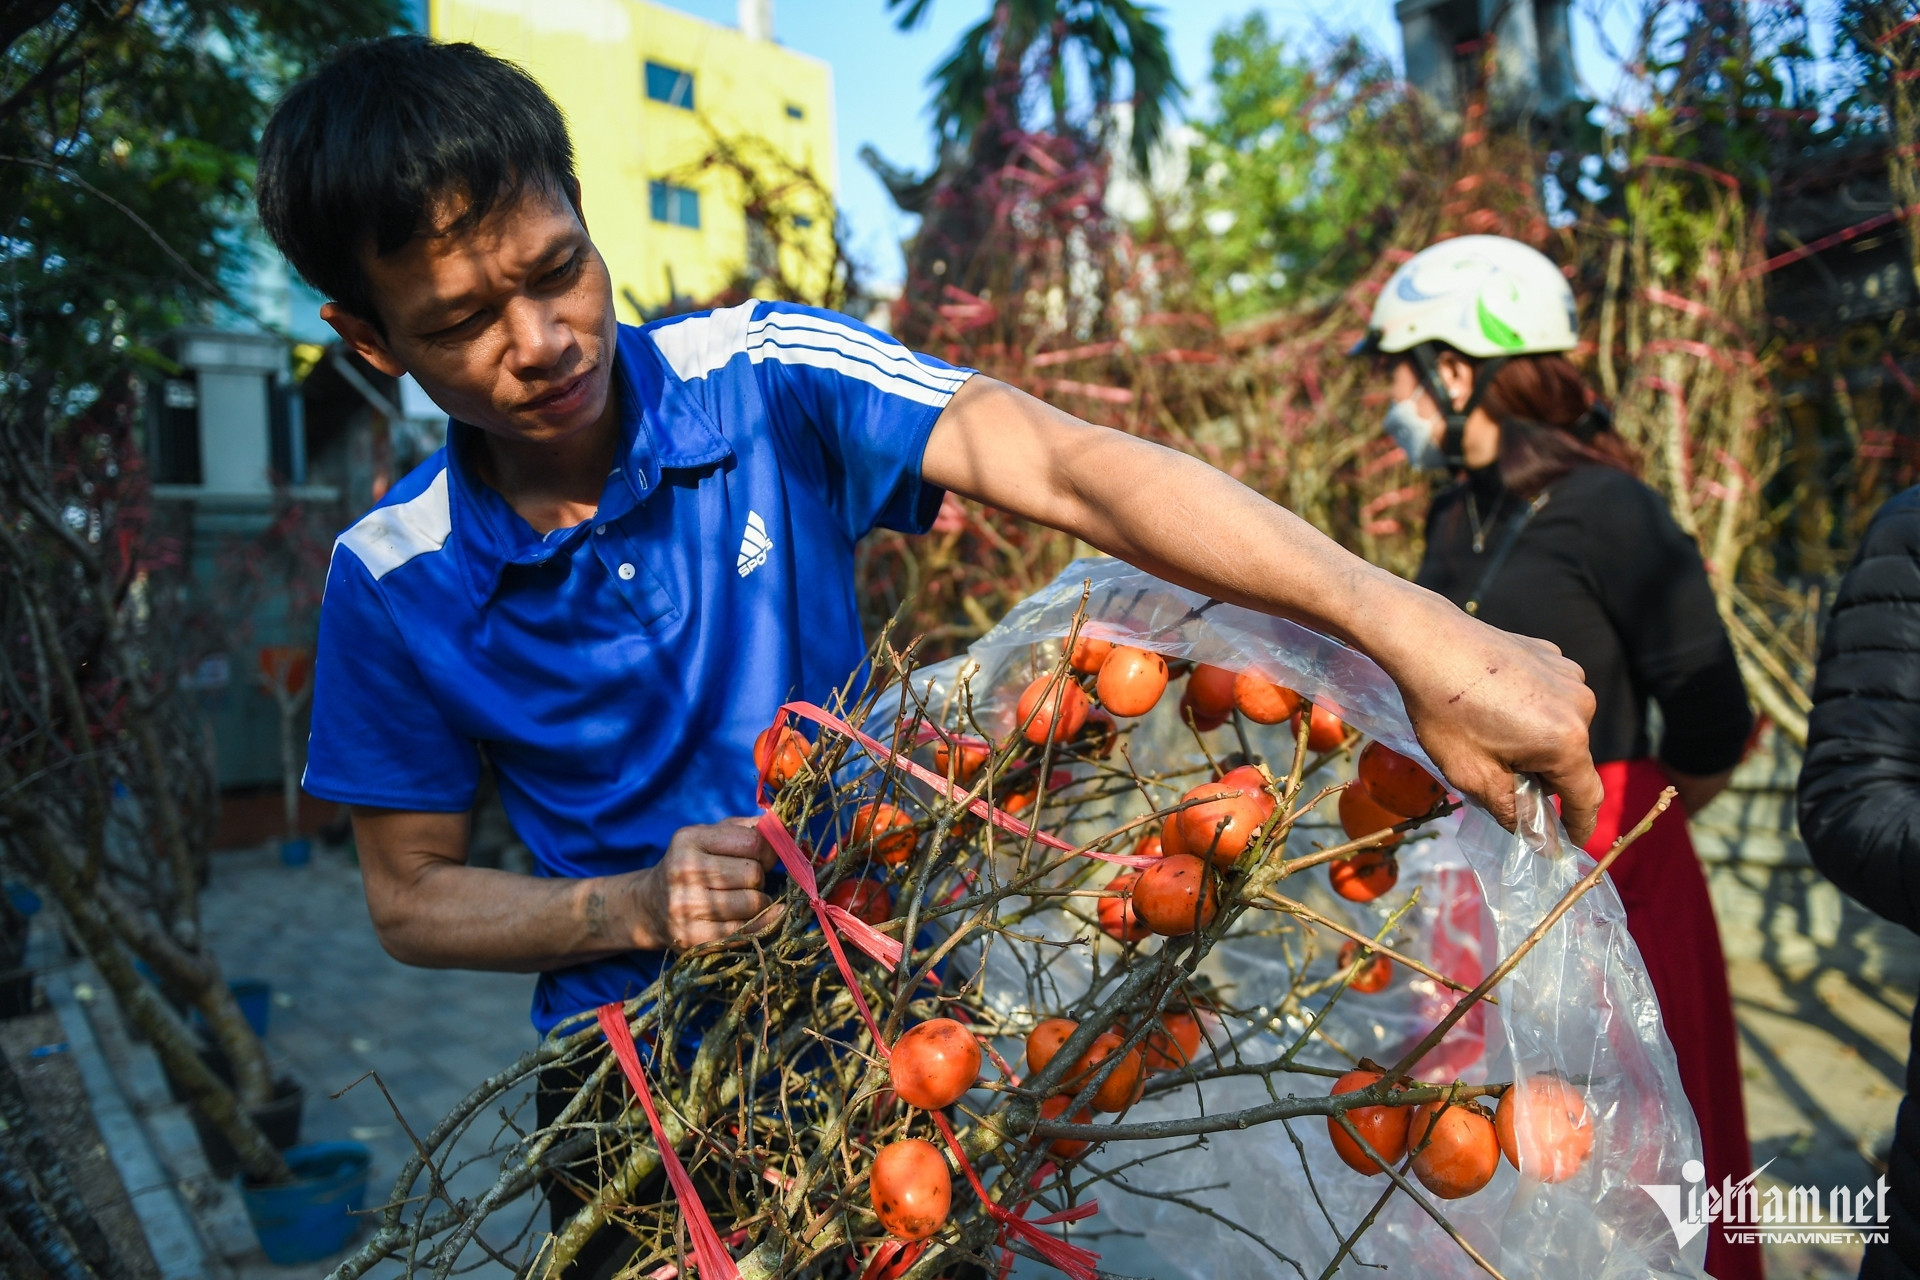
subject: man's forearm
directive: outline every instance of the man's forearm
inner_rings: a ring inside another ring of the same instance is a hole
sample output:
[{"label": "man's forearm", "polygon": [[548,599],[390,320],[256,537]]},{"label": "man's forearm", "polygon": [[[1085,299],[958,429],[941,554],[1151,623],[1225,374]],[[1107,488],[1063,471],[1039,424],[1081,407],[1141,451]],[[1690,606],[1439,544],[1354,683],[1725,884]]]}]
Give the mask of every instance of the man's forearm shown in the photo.
[{"label": "man's forearm", "polygon": [[632,938],[634,875],[575,880],[542,878],[453,863],[441,863],[421,870],[404,892],[384,894],[380,903],[369,885],[369,903],[382,945],[400,962],[423,967],[538,972],[603,958],[639,946]]},{"label": "man's forearm", "polygon": [[762,889],[765,870],[775,860],[749,818],[680,828],[656,865],[624,874],[592,878],[533,877],[465,865],[468,815],[354,808],[353,820],[370,914],[383,947],[399,961],[419,966],[529,972],[561,968],[629,951],[682,949],[726,936],[766,909],[770,901]]},{"label": "man's forearm", "polygon": [[1053,458],[1051,473],[1012,479],[996,473],[995,458],[971,452],[964,442],[986,438],[986,433],[957,433],[935,465],[949,487],[1063,531],[1169,581],[1257,610],[1287,617],[1346,640],[1382,658],[1409,633],[1395,606],[1403,601],[1410,616],[1431,604],[1428,593],[1349,554],[1311,525],[1202,461],[1117,431],[1095,428],[991,378],[975,378],[962,388],[947,412],[992,421],[993,452]]},{"label": "man's forearm", "polygon": [[397,959],[414,966],[532,972],[580,963],[638,947],[667,945],[649,936],[637,900],[649,872],[589,879],[534,877],[465,865],[468,815],[355,808],[352,817],[370,915],[382,945]]}]

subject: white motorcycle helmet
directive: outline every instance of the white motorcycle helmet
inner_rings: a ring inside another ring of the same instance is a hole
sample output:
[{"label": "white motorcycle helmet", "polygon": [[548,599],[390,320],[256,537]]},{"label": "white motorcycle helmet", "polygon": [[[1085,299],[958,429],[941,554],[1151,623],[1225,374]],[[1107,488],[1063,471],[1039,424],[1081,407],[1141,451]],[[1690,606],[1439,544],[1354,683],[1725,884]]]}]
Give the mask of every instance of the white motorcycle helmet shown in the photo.
[{"label": "white motorcycle helmet", "polygon": [[[1421,251],[1392,273],[1375,304],[1366,336],[1352,353],[1409,354],[1428,391],[1446,419],[1446,431],[1432,464],[1459,467],[1465,422],[1507,358],[1521,354],[1565,352],[1578,346],[1577,315],[1573,292],[1560,270],[1544,254],[1513,239],[1473,234],[1441,241]],[[1438,343],[1484,362],[1477,371],[1473,393],[1465,405],[1454,408],[1438,377]]]}]

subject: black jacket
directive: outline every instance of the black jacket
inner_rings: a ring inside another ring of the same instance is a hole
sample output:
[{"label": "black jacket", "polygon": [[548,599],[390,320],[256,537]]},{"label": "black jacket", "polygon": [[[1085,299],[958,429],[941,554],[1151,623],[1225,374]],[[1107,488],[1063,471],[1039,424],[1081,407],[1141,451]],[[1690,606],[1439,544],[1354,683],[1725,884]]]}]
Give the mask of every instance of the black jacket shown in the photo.
[{"label": "black jacket", "polygon": [[1436,496],[1428,519],[1425,557],[1415,581],[1463,606],[1478,596],[1478,620],[1511,632],[1548,640],[1579,665],[1598,702],[1588,741],[1595,763],[1642,758],[1653,752],[1648,730],[1648,702],[1658,703],[1665,724],[1658,758],[1677,772],[1709,776],[1733,767],[1741,755],[1753,721],[1735,657],[1718,612],[1697,545],[1676,523],[1664,499],[1634,477],[1610,466],[1591,464],[1575,468],[1550,486],[1533,507],[1501,486],[1497,467],[1477,469]]},{"label": "black jacket", "polygon": [[[1877,513],[1834,602],[1818,666],[1806,757],[1799,783],[1798,811],[1801,834],[1817,867],[1843,891],[1888,920],[1920,932],[1920,486],[1896,495]],[[1907,1095],[1900,1106],[1889,1167],[1891,1238],[1889,1246],[1868,1246],[1862,1277],[1920,1277],[1920,1070],[1920,1021],[1917,1016],[1908,1068]]]}]

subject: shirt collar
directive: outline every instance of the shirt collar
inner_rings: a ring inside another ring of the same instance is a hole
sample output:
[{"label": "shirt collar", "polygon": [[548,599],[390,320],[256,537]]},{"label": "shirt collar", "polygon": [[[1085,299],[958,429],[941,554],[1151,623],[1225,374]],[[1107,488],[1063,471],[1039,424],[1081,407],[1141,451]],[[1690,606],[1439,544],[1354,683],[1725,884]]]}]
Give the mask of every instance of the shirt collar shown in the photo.
[{"label": "shirt collar", "polygon": [[478,429],[454,420],[449,425],[447,448],[452,538],[476,606],[485,607],[505,574],[516,566],[538,566],[572,550],[591,526],[617,520],[658,490],[664,470],[702,470],[732,459],[733,452],[700,402],[668,370],[654,345],[639,328],[619,326],[613,381],[622,440],[617,466],[609,473],[595,517],[573,528],[553,530],[543,538],[492,488],[479,478],[471,462]]}]

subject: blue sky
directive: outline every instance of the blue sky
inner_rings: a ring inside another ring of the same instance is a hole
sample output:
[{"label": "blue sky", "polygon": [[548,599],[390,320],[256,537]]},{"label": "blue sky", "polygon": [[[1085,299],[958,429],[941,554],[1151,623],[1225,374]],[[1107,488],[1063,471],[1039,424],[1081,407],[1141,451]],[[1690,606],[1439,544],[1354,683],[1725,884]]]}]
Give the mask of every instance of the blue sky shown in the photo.
[{"label": "blue sky", "polygon": [[[933,158],[924,81],[959,34],[987,11],[990,0],[935,0],[930,18],[912,33],[899,33],[888,18],[883,0],[775,0],[775,37],[785,45],[828,61],[835,77],[841,203],[851,228],[851,251],[876,281],[898,281],[903,271],[899,243],[912,229],[914,220],[898,213],[878,180],[857,157],[861,146],[869,143],[893,163],[924,171]],[[1212,37],[1222,26],[1258,8],[1266,12],[1271,26],[1311,48],[1354,31],[1400,62],[1401,43],[1390,0],[1344,0],[1336,5],[1298,0],[1260,5],[1247,0],[1161,0],[1161,16],[1170,31],[1179,74],[1193,92],[1186,111],[1203,113],[1207,104],[1204,92]],[[1573,0],[1575,59],[1582,80],[1602,97],[1616,79],[1601,31],[1620,34],[1632,0]],[[672,7],[729,25],[736,17],[735,0],[663,0]]]},{"label": "blue sky", "polygon": [[[891,162],[923,171],[932,160],[925,79],[959,35],[987,11],[989,0],[936,0],[929,18],[911,34],[896,31],[881,0],[775,0],[775,36],[781,43],[829,62],[834,70],[841,191],[838,196],[852,230],[851,251],[876,280],[898,281],[903,271],[898,242],[911,232],[915,220],[897,212],[878,180],[858,158],[860,147],[870,143]],[[1212,36],[1224,23],[1263,7],[1275,27],[1310,41],[1351,29],[1359,31],[1399,60],[1400,43],[1390,0],[1345,0],[1338,8],[1340,27],[1325,26],[1329,6],[1296,2],[1261,6],[1242,0],[1162,0],[1162,18],[1171,32],[1179,74],[1191,88],[1204,85]],[[729,25],[735,20],[735,0],[663,0],[672,7]]]}]

